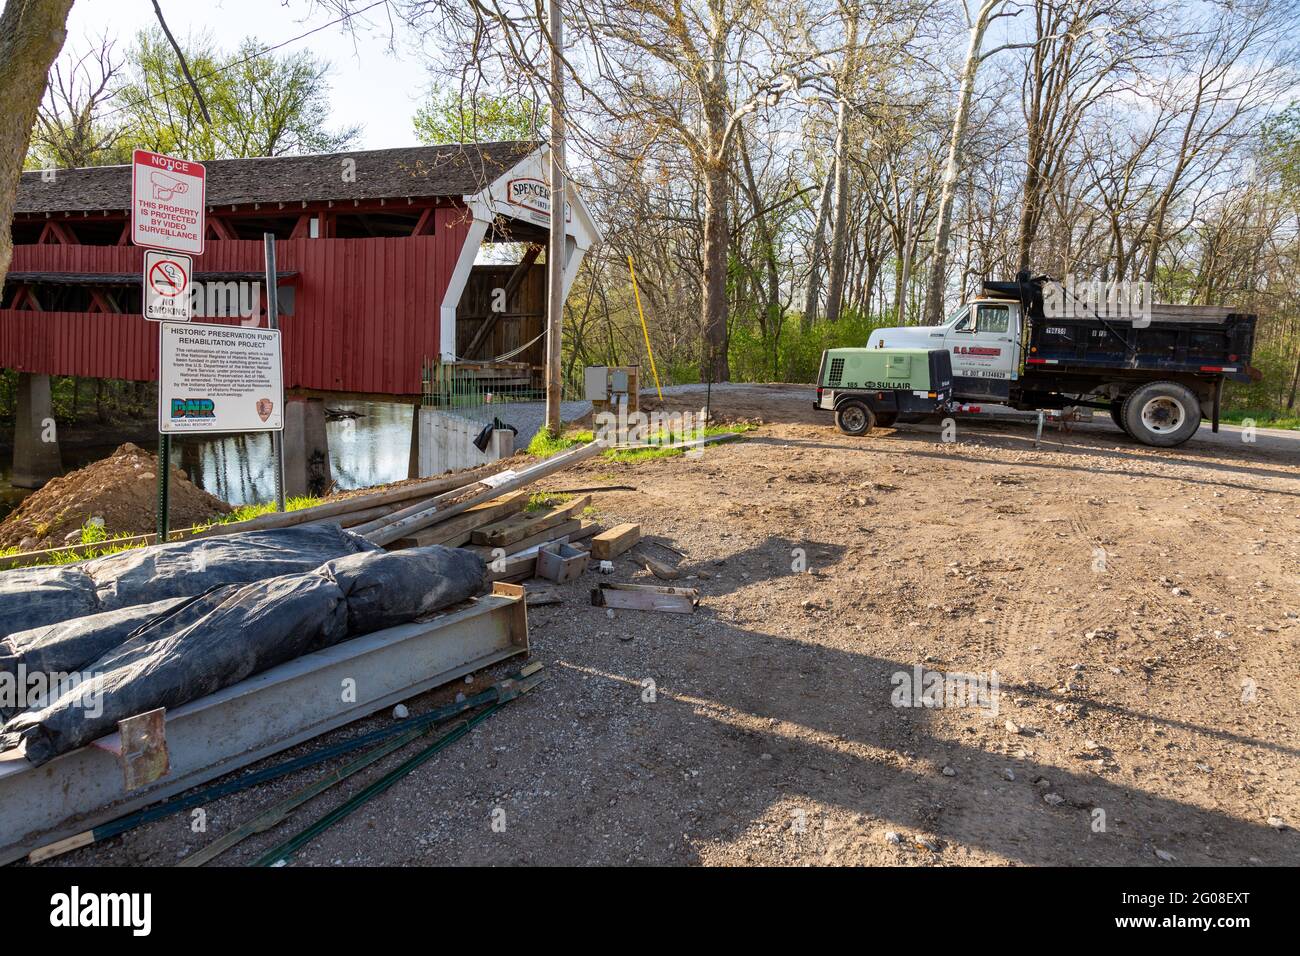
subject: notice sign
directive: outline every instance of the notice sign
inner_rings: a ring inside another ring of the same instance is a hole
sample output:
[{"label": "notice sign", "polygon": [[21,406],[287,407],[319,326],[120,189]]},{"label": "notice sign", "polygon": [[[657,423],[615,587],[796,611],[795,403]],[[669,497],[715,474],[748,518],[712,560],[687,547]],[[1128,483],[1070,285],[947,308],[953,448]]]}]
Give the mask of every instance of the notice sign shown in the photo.
[{"label": "notice sign", "polygon": [[135,150],[133,156],[132,220],[131,239],[135,245],[198,255],[203,253],[205,230],[205,168],[201,164],[142,150]]},{"label": "notice sign", "polygon": [[159,431],[165,433],[276,431],[283,430],[283,392],[280,331],[265,329],[250,329],[238,326],[210,326],[175,323],[160,326]]},{"label": "notice sign", "polygon": [[144,319],[158,321],[175,321],[188,322],[192,318],[191,301],[192,259],[184,255],[147,250],[144,263]]}]

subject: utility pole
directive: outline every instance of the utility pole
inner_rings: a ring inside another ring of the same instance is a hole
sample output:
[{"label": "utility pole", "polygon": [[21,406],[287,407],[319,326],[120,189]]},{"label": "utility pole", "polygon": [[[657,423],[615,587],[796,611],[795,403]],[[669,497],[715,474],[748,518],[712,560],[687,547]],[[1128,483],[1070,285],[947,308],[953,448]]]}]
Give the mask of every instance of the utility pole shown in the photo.
[{"label": "utility pole", "polygon": [[[268,328],[278,331],[278,272],[276,263],[275,236],[274,232],[264,232],[265,272]],[[278,513],[283,514],[287,511],[284,490],[284,468],[283,431],[271,431],[273,458],[273,467],[274,489]]]},{"label": "utility pole", "polygon": [[564,295],[564,270],[566,255],[565,217],[567,208],[564,170],[565,134],[562,63],[563,29],[561,0],[548,0],[549,31],[552,45],[550,59],[550,208],[551,216],[547,257],[548,285],[548,328],[546,346],[546,427],[552,435],[559,435],[561,421],[561,356]]}]

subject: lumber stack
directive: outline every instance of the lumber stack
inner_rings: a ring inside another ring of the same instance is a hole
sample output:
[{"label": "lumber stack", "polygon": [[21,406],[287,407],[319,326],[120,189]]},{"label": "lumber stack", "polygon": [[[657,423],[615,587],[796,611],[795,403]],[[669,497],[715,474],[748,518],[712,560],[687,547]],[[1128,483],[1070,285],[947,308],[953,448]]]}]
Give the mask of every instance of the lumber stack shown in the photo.
[{"label": "lumber stack", "polygon": [[395,512],[354,527],[353,531],[382,546],[390,546],[419,532],[464,514],[478,506],[500,498],[504,495],[527,487],[540,479],[592,458],[603,450],[604,443],[597,441],[569,450],[519,470],[508,469],[405,507]]},{"label": "lumber stack", "polygon": [[389,549],[437,544],[465,548],[479,554],[488,564],[491,581],[519,581],[536,575],[538,553],[544,548],[562,546],[586,552],[584,542],[602,532],[600,525],[581,517],[592,501],[588,493],[540,510],[530,510],[528,487],[540,479],[592,458],[604,448],[601,442],[592,442],[520,469],[510,469],[410,503],[352,526],[352,530]]}]

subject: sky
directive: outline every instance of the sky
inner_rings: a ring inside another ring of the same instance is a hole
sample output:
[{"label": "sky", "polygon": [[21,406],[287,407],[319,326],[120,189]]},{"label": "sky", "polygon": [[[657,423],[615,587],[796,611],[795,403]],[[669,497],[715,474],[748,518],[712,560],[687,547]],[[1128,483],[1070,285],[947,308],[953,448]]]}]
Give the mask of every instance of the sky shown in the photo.
[{"label": "sky", "polygon": [[[384,6],[368,15],[369,26],[360,25],[354,38],[343,33],[340,25],[328,27],[277,52],[293,52],[306,49],[333,65],[329,77],[333,128],[362,125],[359,148],[388,148],[415,144],[411,119],[429,86],[429,78],[417,55],[408,49],[391,50]],[[244,36],[254,36],[263,47],[279,43],[335,19],[338,15],[315,7],[307,0],[158,0],[170,28],[184,46],[186,36],[209,33],[222,49],[233,49]],[[105,33],[118,40],[118,53],[125,51],[137,32],[157,24],[151,0],[75,0],[69,20],[65,52],[79,53],[96,44]]]}]

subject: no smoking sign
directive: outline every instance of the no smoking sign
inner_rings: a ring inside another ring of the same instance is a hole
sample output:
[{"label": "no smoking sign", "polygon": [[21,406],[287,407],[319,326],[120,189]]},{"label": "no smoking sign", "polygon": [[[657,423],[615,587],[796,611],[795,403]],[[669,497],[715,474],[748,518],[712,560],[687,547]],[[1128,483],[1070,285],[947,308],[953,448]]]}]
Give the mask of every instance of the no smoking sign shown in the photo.
[{"label": "no smoking sign", "polygon": [[189,322],[192,317],[191,298],[192,258],[184,255],[147,250],[145,254],[144,273],[144,318],[155,321],[169,321]]}]

